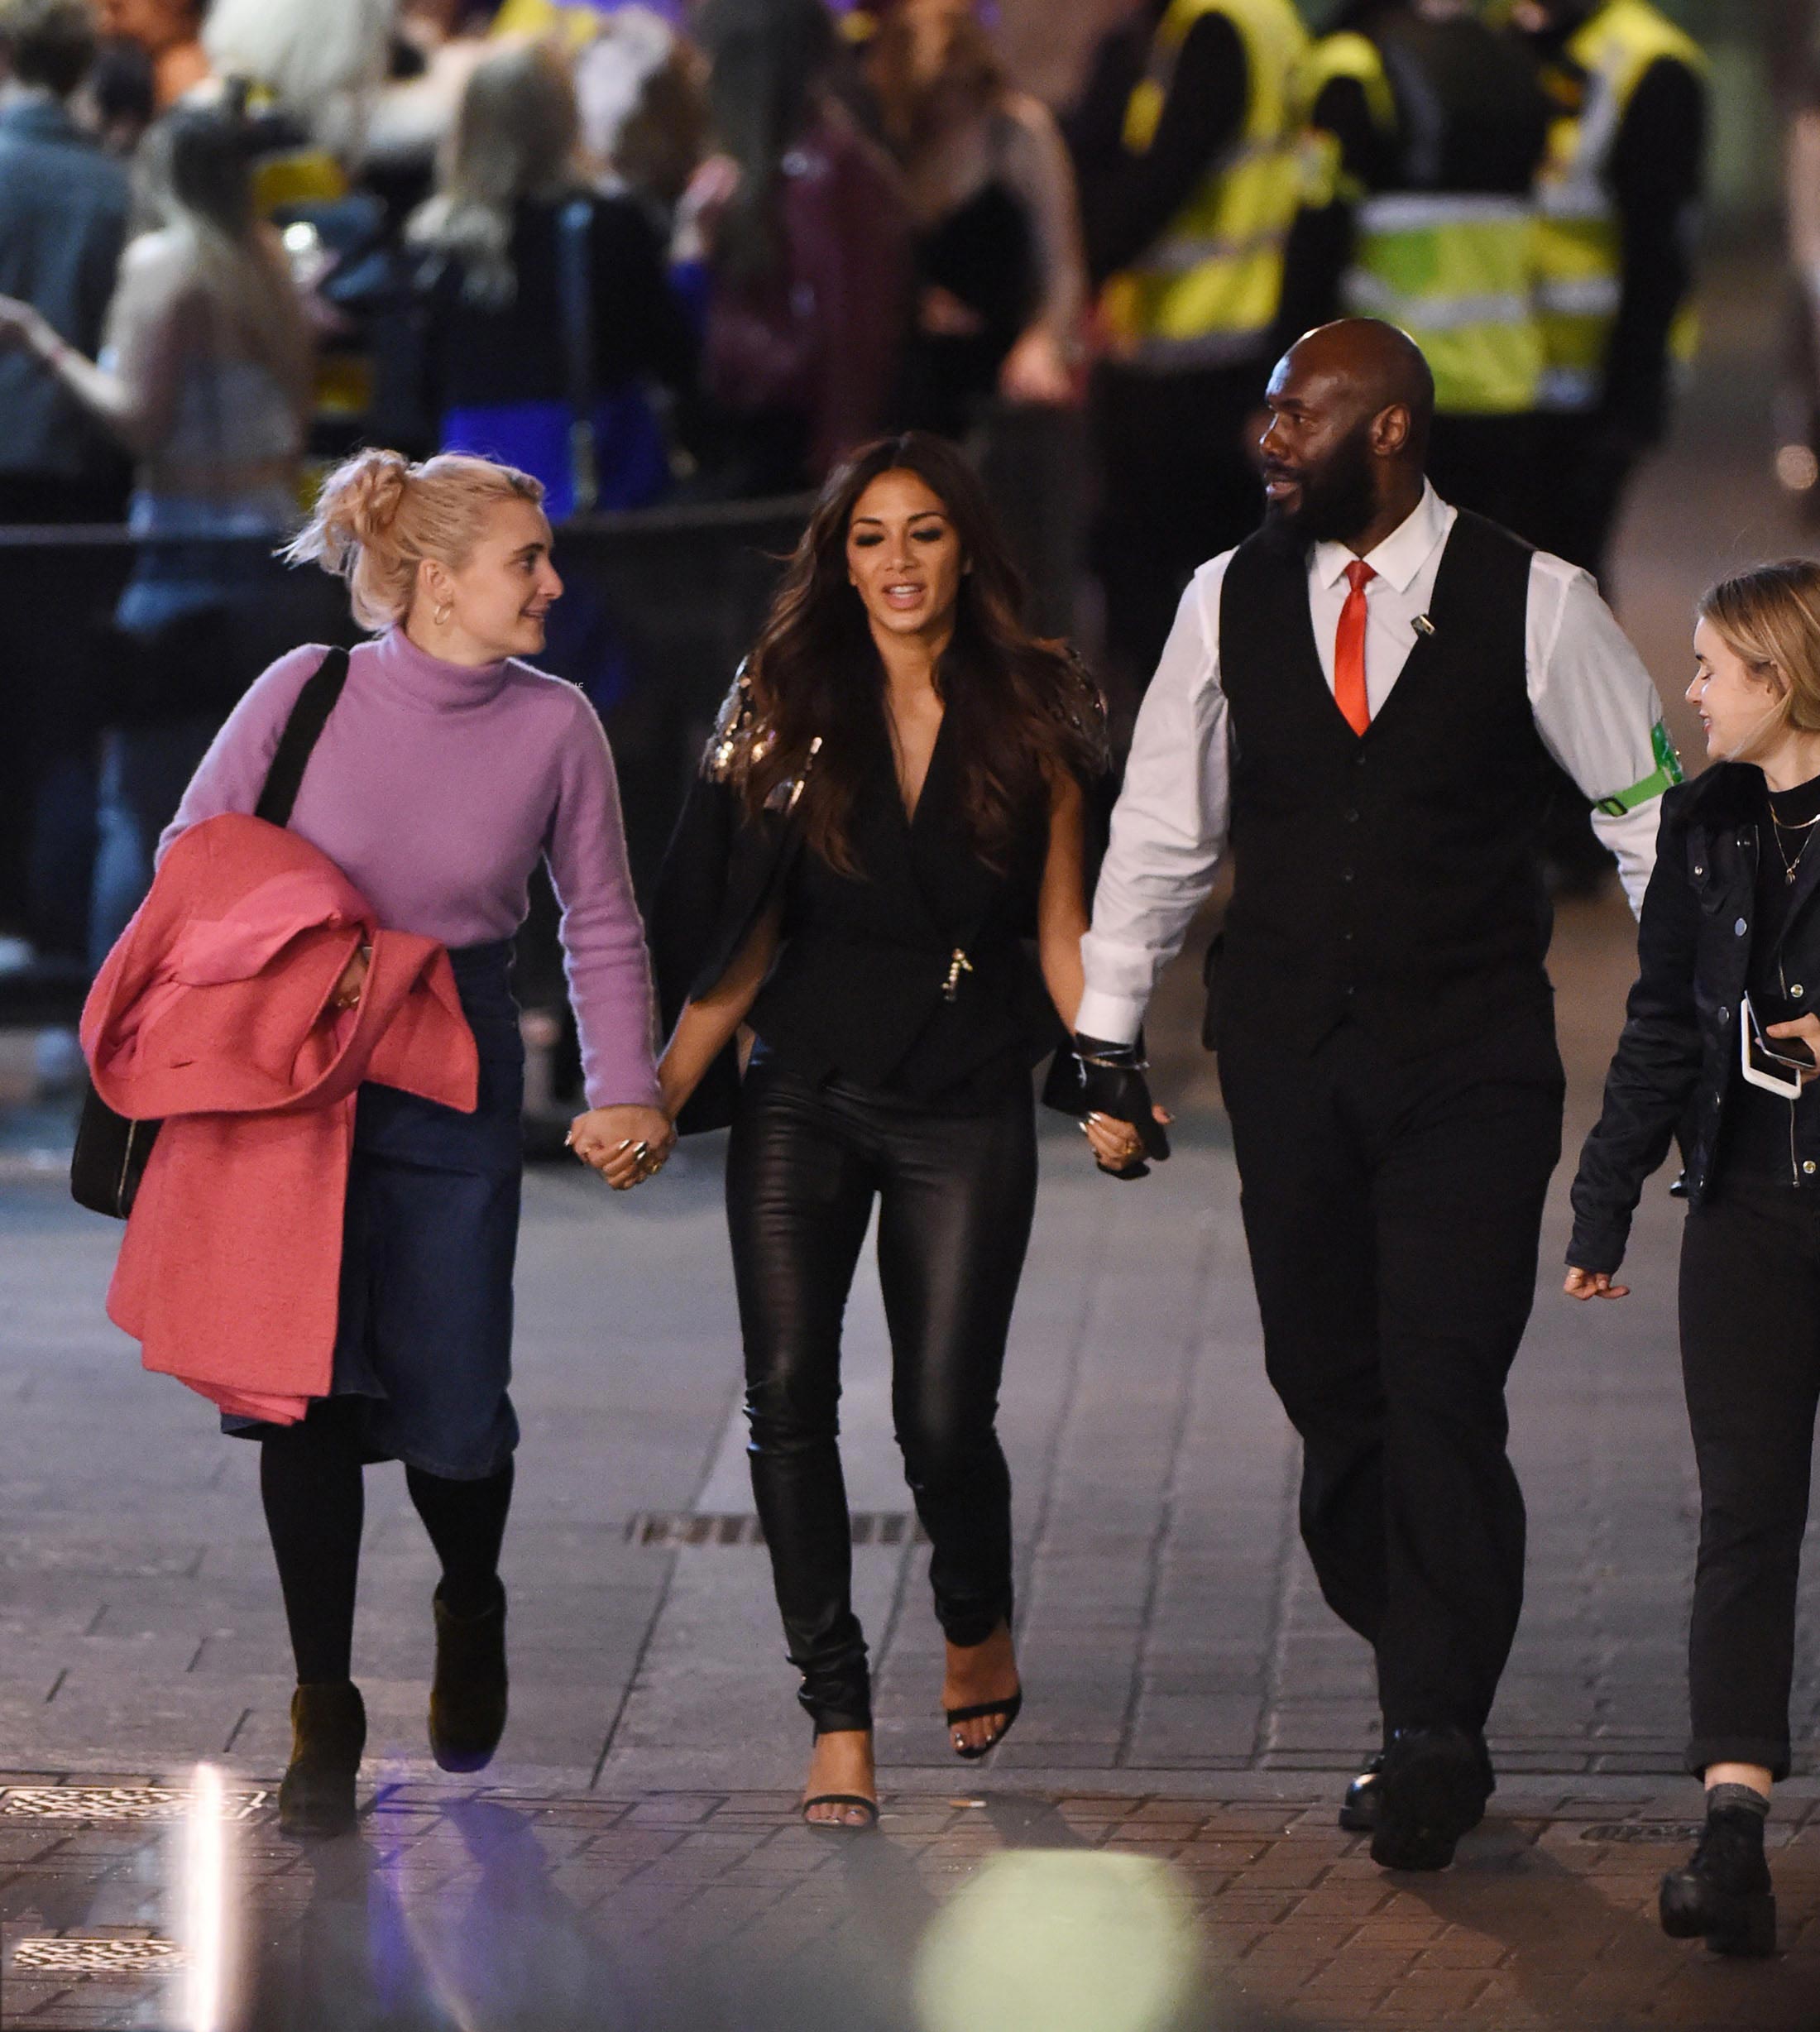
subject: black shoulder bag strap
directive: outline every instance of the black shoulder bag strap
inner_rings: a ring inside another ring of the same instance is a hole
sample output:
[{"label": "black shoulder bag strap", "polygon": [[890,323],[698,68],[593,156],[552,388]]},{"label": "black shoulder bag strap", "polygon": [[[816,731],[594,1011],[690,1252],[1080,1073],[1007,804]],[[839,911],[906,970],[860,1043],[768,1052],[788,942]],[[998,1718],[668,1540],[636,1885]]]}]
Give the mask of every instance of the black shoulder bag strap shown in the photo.
[{"label": "black shoulder bag strap", "polygon": [[344,685],[350,665],[347,650],[332,647],[299,692],[275,752],[253,816],[283,827],[288,824],[309,760]]},{"label": "black shoulder bag strap", "polygon": [[[156,1121],[132,1121],[108,1106],[90,1085],[85,1094],[71,1157],[71,1196],[85,1208],[124,1220],[130,1211],[160,1124]],[[280,826],[287,825],[309,757],[346,681],[350,660],[347,649],[332,647],[300,691],[280,739],[253,816]]]}]

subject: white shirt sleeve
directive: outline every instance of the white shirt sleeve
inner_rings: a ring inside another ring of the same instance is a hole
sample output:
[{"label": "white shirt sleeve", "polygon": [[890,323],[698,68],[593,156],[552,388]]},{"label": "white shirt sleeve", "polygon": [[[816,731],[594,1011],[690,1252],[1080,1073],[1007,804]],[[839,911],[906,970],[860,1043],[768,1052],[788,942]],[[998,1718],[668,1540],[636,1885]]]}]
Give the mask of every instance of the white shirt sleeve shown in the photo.
[{"label": "white shirt sleeve", "polygon": [[1621,879],[1633,910],[1639,915],[1654,862],[1661,795],[1682,777],[1663,726],[1661,703],[1648,670],[1588,573],[1541,552],[1532,563],[1528,598],[1526,651],[1529,693],[1539,733],[1549,751],[1594,804],[1593,831],[1618,858]]},{"label": "white shirt sleeve", "polygon": [[1230,553],[1201,568],[1183,597],[1171,635],[1138,715],[1125,779],[1112,820],[1110,841],[1096,891],[1092,925],[1081,946],[1087,986],[1076,1022],[1079,1032],[1111,1043],[1134,1041],[1158,975],[1179,950],[1196,911],[1208,896],[1227,844],[1229,817],[1228,712],[1218,669],[1219,594]]}]

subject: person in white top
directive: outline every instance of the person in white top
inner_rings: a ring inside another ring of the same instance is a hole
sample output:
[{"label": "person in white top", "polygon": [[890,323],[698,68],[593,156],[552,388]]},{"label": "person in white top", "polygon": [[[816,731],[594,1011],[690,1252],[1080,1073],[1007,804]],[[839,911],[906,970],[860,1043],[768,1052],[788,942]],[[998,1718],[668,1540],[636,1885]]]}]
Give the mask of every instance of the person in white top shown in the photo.
[{"label": "person in white top", "polygon": [[1166,1155],[1142,1083],[1138,1032],[1152,990],[1229,854],[1233,897],[1209,964],[1209,1041],[1219,1053],[1270,1377],[1303,1440],[1302,1533],[1329,1605],[1376,1650],[1385,1749],[1348,1791],[1341,1824],[1373,1833],[1372,1856],[1387,1867],[1443,1868],[1494,1784],[1482,1730],[1521,1612],[1525,1512],[1507,1455],[1504,1387],[1532,1302],[1543,1200],[1560,1147],[1562,1081],[1545,962],[1549,921],[1536,852],[1549,755],[1592,798],[1634,908],[1649,879],[1660,795],[1680,777],[1650,678],[1587,574],[1439,500],[1423,474],[1433,381],[1415,343],[1377,320],[1345,320],[1305,336],[1279,364],[1269,387],[1264,529],[1195,574],[1142,709],[1084,950],[1077,1076],[1102,1168],[1135,1177],[1143,1154]]}]

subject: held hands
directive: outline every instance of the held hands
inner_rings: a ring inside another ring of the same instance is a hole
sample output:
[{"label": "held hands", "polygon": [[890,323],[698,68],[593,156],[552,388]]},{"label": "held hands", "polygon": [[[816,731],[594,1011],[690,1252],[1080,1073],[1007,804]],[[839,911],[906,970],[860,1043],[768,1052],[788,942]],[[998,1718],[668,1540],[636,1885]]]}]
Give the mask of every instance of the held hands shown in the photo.
[{"label": "held hands", "polygon": [[566,1140],[578,1158],[598,1172],[615,1191],[629,1190],[655,1175],[662,1168],[677,1138],[669,1119],[660,1109],[640,1105],[620,1105],[588,1110],[574,1119]]},{"label": "held hands", "polygon": [[1171,1154],[1166,1128],[1172,1119],[1167,1110],[1154,1104],[1145,1079],[1146,1065],[1138,1045],[1105,1042],[1077,1033],[1069,1050],[1057,1053],[1043,1094],[1046,1103],[1075,1117],[1088,1139],[1100,1171],[1125,1181],[1148,1176],[1148,1160],[1161,1162]]},{"label": "held hands", "polygon": [[1578,1268],[1569,1268],[1564,1285],[1564,1295],[1581,1301],[1594,1299],[1621,1299],[1630,1295],[1630,1287],[1613,1283],[1612,1273],[1591,1272]]},{"label": "held hands", "polygon": [[[1134,1124],[1097,1110],[1086,1116],[1081,1125],[1099,1168],[1116,1175],[1128,1171],[1146,1156],[1146,1148],[1142,1137]],[[1152,1105],[1152,1119],[1166,1129],[1174,1117],[1160,1105]]]}]

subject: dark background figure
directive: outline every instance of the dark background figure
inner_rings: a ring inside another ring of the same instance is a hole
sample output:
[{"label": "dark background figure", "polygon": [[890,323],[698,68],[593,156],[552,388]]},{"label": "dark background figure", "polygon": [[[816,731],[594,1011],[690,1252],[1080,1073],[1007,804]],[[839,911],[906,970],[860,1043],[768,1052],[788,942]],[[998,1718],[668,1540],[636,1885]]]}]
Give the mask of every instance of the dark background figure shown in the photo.
[{"label": "dark background figure", "polygon": [[1691,359],[1696,334],[1692,307],[1696,212],[1704,182],[1707,122],[1707,62],[1697,45],[1645,0],[1524,0],[1516,16],[1525,26],[1556,115],[1538,194],[1543,216],[1539,290],[1545,348],[1538,458],[1546,477],[1527,534],[1544,548],[1607,579],[1612,534],[1635,466],[1664,436],[1679,372]]},{"label": "dark background figure", "polygon": [[101,34],[107,41],[127,45],[138,50],[151,67],[154,112],[165,112],[190,92],[209,82],[213,69],[200,38],[206,12],[206,0],[97,0]]},{"label": "dark background figure", "polygon": [[144,51],[135,44],[117,41],[103,44],[74,103],[80,121],[108,156],[122,161],[131,157],[156,114],[152,67]]},{"label": "dark background figure", "polygon": [[897,0],[868,47],[865,68],[886,137],[903,170],[917,229],[917,294],[899,410],[905,424],[965,438],[994,400],[1066,406],[1075,397],[1085,304],[1085,271],[1072,165],[1054,117],[1038,99],[1013,89],[990,32],[966,0]]},{"label": "dark background figure", "polygon": [[[31,304],[61,340],[90,357],[98,352],[128,219],[127,173],[83,131],[69,110],[98,54],[93,17],[85,0],[9,0],[0,10],[0,36],[13,87],[0,106],[0,294]],[[93,853],[97,677],[88,635],[60,601],[13,603],[7,614],[7,670],[0,692],[0,930],[26,936],[38,953],[79,961],[85,951],[88,878]],[[0,524],[113,523],[123,518],[131,467],[114,441],[35,360],[0,348]]]},{"label": "dark background figure", "polygon": [[703,165],[684,204],[681,252],[706,264],[705,391],[709,401],[706,449],[714,491],[734,496],[783,493],[815,484],[884,422],[898,376],[911,294],[911,226],[899,178],[884,152],[865,137],[829,87],[836,52],[833,23],[821,0],[706,0],[692,24],[711,64],[710,103],[719,155]]},{"label": "dark background figure", "polygon": [[575,59],[575,80],[584,148],[604,188],[625,191],[637,196],[668,234],[688,183],[706,152],[708,132],[706,62],[695,45],[662,17],[640,4],[610,13]]},{"label": "dark background figure", "polygon": [[[70,110],[98,55],[92,11],[85,0],[9,0],[0,10],[0,35],[16,89],[0,105],[0,293],[31,303],[63,339],[91,357],[98,354],[128,223],[128,173],[79,126]],[[113,522],[124,515],[131,471],[115,442],[76,400],[27,356],[0,353],[0,523]]]},{"label": "dark background figure", "polygon": [[671,448],[657,390],[687,404],[693,392],[697,337],[666,277],[661,237],[636,198],[592,189],[579,161],[580,118],[568,64],[548,44],[503,48],[474,68],[463,93],[440,189],[411,221],[409,240],[426,257],[419,276],[427,403],[439,448],[498,458],[538,477],[556,520],[583,508],[631,509],[659,499],[671,485]]},{"label": "dark background figure", "polygon": [[1430,473],[1444,496],[1528,536],[1536,481],[1535,412],[1540,393],[1544,342],[1531,293],[1535,180],[1547,146],[1551,110],[1525,51],[1513,38],[1448,0],[1358,0],[1342,9],[1315,52],[1310,122],[1317,181],[1291,238],[1284,326],[1300,333],[1342,314],[1377,315],[1407,331],[1422,347],[1437,381]]},{"label": "dark background figure", "polygon": [[1252,530],[1260,513],[1252,426],[1279,343],[1285,251],[1300,192],[1298,82],[1308,42],[1291,0],[1138,0],[1132,18],[1099,46],[1084,97],[1067,126],[1080,184],[1090,279],[1099,289],[1103,362],[1095,378],[1095,439],[1101,490],[1095,548],[1104,597],[1109,676],[1133,695],[1149,680],[1184,587],[1196,567]]},{"label": "dark background figure", "polygon": [[0,332],[133,450],[138,462],[129,525],[140,546],[116,612],[102,767],[90,945],[98,962],[149,888],[154,845],[213,733],[296,616],[292,582],[269,554],[295,521],[303,434],[310,399],[311,338],[276,237],[255,217],[242,125],[231,110],[184,106],[156,122],[137,157],[141,200],[152,223],[129,245],[109,313],[103,361],[95,362],[60,338],[32,306],[0,297]]}]

